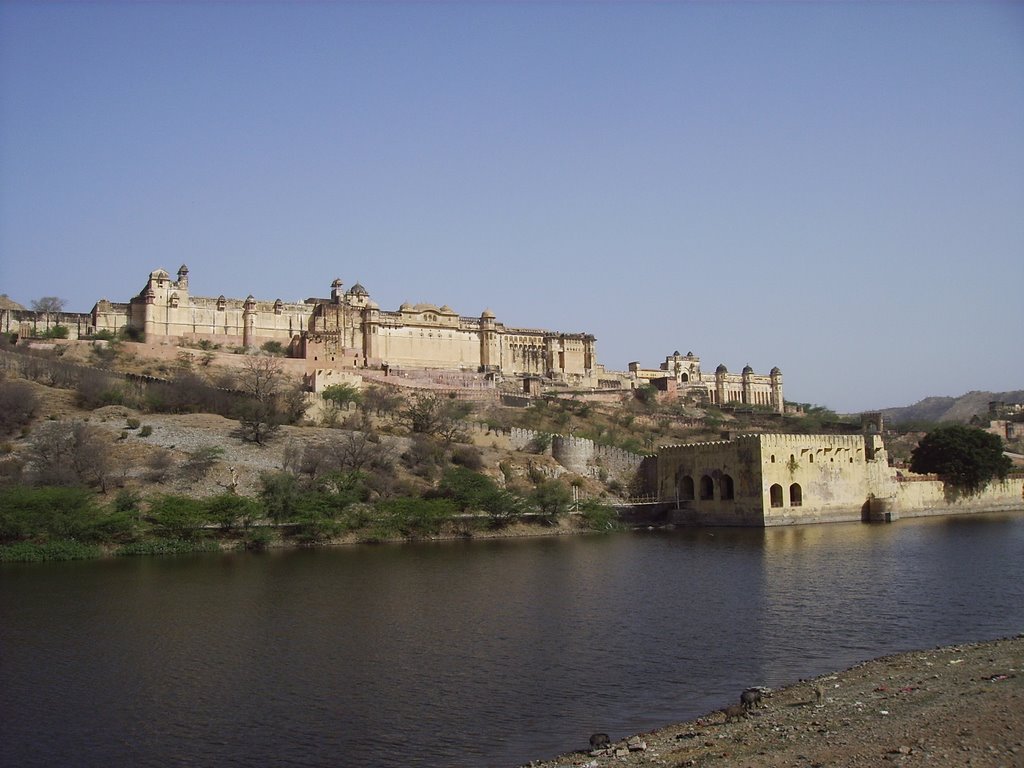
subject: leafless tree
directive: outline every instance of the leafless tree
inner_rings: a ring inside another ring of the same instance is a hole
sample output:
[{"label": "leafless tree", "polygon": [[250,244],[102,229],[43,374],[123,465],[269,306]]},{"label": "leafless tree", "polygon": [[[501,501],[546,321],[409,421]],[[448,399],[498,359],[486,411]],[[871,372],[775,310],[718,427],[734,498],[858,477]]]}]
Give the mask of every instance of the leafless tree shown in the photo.
[{"label": "leafless tree", "polygon": [[272,398],[278,391],[283,379],[283,370],[281,362],[278,358],[262,355],[246,356],[238,382],[238,387],[258,401],[264,402]]},{"label": "leafless tree", "polygon": [[263,445],[278,431],[285,418],[277,401],[277,394],[283,382],[283,369],[279,359],[262,355],[255,355],[245,359],[238,383],[239,388],[251,396],[249,400],[239,404],[238,409],[239,429],[237,434],[244,440]]},{"label": "leafless tree", "polygon": [[173,455],[169,450],[158,447],[149,454],[146,460],[146,464],[148,471],[146,474],[146,480],[154,483],[163,483],[169,471],[173,464]]},{"label": "leafless tree", "polygon": [[104,430],[80,421],[62,422],[54,421],[40,426],[35,432],[27,454],[32,476],[37,484],[54,485],[84,485],[100,488],[105,494],[110,474],[110,437]]},{"label": "leafless tree", "polygon": [[35,415],[39,407],[39,399],[31,385],[24,380],[6,379],[0,379],[0,435],[7,435],[28,424]]},{"label": "leafless tree", "polygon": [[337,440],[332,440],[329,446],[330,457],[335,468],[342,471],[359,471],[367,468],[391,464],[391,452],[387,446],[381,442],[380,438],[376,433],[365,431],[344,433]]},{"label": "leafless tree", "polygon": [[439,438],[448,444],[457,440],[463,433],[461,422],[473,409],[470,403],[436,395],[424,395],[420,394],[410,399],[400,414],[412,433],[425,435]]},{"label": "leafless tree", "polygon": [[61,313],[66,305],[66,300],[55,296],[44,296],[31,301],[31,307],[34,311],[48,314],[53,313]]},{"label": "leafless tree", "polygon": [[372,385],[362,389],[361,406],[366,413],[374,412],[378,417],[398,411],[404,403],[404,397],[390,388],[376,385]]}]

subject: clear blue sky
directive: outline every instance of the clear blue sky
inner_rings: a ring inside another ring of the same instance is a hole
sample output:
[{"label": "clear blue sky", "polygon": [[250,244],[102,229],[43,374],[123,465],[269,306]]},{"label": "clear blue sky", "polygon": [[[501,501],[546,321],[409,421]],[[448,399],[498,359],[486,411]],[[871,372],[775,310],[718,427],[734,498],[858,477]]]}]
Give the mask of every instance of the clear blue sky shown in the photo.
[{"label": "clear blue sky", "polygon": [[123,302],[140,290],[150,269],[188,264],[194,294],[292,299],[328,295],[331,279],[363,283],[385,310],[406,300],[449,304],[468,316],[490,307],[506,324],[594,333],[601,363],[622,370],[631,359],[652,366],[675,350],[699,354],[705,367],[783,369],[788,399],[816,402],[843,411],[907,404],[927,395],[1024,388],[1024,3],[351,3],[89,3],[0,3],[0,291],[25,304],[43,295],[61,295],[72,310],[87,311],[101,297]]}]

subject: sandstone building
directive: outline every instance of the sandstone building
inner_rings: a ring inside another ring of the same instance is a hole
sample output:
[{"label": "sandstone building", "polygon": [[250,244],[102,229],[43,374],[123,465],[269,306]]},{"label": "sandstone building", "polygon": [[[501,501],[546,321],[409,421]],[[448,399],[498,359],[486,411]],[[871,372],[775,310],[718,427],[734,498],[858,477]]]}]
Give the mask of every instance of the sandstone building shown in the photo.
[{"label": "sandstone building", "polygon": [[404,304],[396,311],[383,311],[371,298],[367,290],[357,283],[344,292],[341,280],[332,282],[330,298],[310,298],[300,303],[258,300],[250,295],[244,299],[200,297],[190,294],[188,266],[181,266],[174,280],[164,269],[153,271],[141,292],[124,305],[102,300],[92,310],[93,328],[115,332],[127,327],[144,334],[147,340],[202,341],[256,348],[271,340],[290,346],[293,356],[305,358],[320,368],[425,368],[537,375],[568,382],[583,382],[598,370],[594,336],[584,333],[566,333],[504,326],[489,309],[474,317],[463,316],[447,305]]},{"label": "sandstone building", "polygon": [[124,333],[154,343],[207,343],[256,349],[271,341],[287,347],[291,356],[308,361],[307,370],[424,370],[472,372],[524,378],[528,394],[534,394],[533,385],[546,383],[605,390],[626,390],[646,383],[713,404],[737,403],[764,406],[783,412],[782,372],[776,367],[767,375],[755,374],[748,365],[741,374],[731,374],[721,364],[712,376],[703,374],[698,356],[673,353],[656,369],[644,369],[632,362],[627,372],[606,371],[597,361],[595,336],[587,333],[571,333],[505,326],[487,308],[477,316],[463,316],[447,305],[403,303],[396,311],[383,311],[358,282],[345,291],[339,279],[331,284],[329,298],[308,298],[300,302],[192,295],[188,267],[182,264],[175,277],[162,268],[152,271],[141,291],[127,302],[98,301],[89,313],[50,314],[0,308],[0,331],[31,339],[58,325],[68,329],[69,339],[88,338],[100,332]]},{"label": "sandstone building", "polygon": [[780,413],[784,412],[783,382],[781,370],[775,366],[768,375],[755,374],[751,366],[745,366],[740,374],[730,374],[724,365],[719,365],[712,377],[703,374],[700,367],[700,358],[689,351],[685,356],[676,351],[663,362],[658,369],[642,369],[637,361],[629,363],[629,371],[638,381],[651,383],[659,388],[683,394],[695,394],[711,404],[722,405],[729,403],[770,407]]},{"label": "sandstone building", "polygon": [[863,435],[815,435],[769,434],[744,435],[732,440],[660,447],[657,466],[658,499],[671,506],[670,519],[676,523],[765,527],[803,523],[870,520],[886,521],[902,517],[1022,508],[1024,487],[1021,477],[991,483],[983,492],[963,497],[933,477],[905,474],[890,466],[880,435],[873,433]]}]

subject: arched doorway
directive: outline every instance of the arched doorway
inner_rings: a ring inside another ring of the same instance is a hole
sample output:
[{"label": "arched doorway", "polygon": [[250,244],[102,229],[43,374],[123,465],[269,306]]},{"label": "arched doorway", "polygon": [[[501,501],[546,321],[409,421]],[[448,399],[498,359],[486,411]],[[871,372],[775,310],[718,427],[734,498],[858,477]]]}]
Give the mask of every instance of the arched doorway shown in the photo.
[{"label": "arched doorway", "polygon": [[796,507],[802,505],[802,490],[800,485],[794,482],[790,487],[789,491],[790,501],[790,506]]}]

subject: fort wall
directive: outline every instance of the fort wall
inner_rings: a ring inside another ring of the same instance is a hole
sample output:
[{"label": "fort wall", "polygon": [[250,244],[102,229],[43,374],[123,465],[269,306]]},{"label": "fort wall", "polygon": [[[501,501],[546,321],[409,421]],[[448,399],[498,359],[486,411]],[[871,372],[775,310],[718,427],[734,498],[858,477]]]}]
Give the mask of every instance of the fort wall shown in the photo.
[{"label": "fort wall", "polygon": [[1024,482],[1020,479],[992,484],[977,494],[958,494],[938,480],[916,476],[902,479],[890,465],[879,435],[771,435],[742,436],[732,440],[661,448],[658,457],[658,492],[660,501],[676,503],[669,520],[682,524],[774,526],[822,522],[884,520],[939,514],[954,514],[1002,510],[1024,510]]}]

